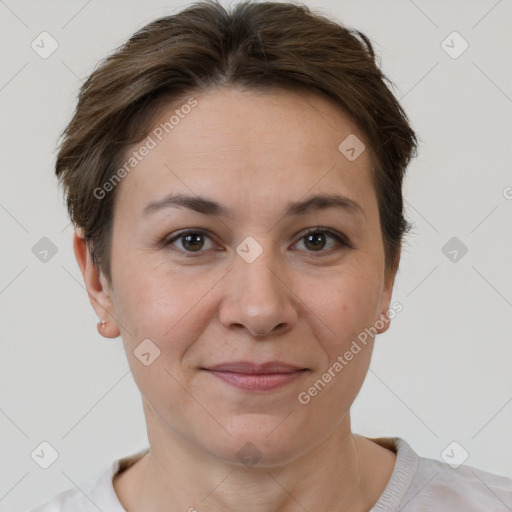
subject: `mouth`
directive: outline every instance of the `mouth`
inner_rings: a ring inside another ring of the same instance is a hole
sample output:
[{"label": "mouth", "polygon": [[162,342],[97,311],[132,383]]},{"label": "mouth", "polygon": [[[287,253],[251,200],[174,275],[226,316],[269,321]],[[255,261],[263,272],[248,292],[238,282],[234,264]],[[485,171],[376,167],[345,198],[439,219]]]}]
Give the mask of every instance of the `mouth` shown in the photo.
[{"label": "mouth", "polygon": [[207,368],[201,368],[222,381],[241,389],[252,391],[269,391],[285,385],[301,377],[310,371],[308,368],[303,368],[298,366],[276,361],[260,364],[241,361],[224,363]]}]

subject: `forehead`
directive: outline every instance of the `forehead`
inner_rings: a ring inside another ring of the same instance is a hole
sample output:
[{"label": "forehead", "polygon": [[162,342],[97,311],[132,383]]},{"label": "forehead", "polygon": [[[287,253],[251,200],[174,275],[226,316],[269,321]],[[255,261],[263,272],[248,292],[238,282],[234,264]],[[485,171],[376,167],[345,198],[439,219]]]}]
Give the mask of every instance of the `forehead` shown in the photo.
[{"label": "forehead", "polygon": [[374,197],[370,174],[371,163],[369,151],[364,151],[354,160],[348,159],[340,149],[340,143],[355,136],[362,143],[363,135],[350,118],[330,101],[316,94],[278,90],[261,91],[245,90],[231,87],[193,95],[161,110],[147,139],[129,149],[126,156],[139,152],[143,145],[153,146],[122,181],[116,202],[121,202],[129,196],[129,204],[142,212],[149,201],[153,201],[172,191],[220,197],[233,202],[236,196],[252,200],[245,207],[269,206],[281,200],[288,203],[312,192],[340,192],[358,202],[367,202]]}]

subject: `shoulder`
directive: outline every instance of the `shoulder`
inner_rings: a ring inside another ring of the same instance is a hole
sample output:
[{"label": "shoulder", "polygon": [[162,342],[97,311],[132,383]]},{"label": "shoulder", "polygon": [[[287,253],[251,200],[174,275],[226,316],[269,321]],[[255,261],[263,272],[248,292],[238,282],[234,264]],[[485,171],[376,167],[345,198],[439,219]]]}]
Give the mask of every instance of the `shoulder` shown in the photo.
[{"label": "shoulder", "polygon": [[58,494],[50,501],[31,511],[32,512],[69,512],[73,511],[80,512],[88,512],[93,510],[97,512],[98,508],[91,502],[87,498],[79,489],[69,489]]},{"label": "shoulder", "polygon": [[52,500],[29,512],[98,512],[98,510],[102,510],[106,512],[126,512],[119,501],[113,485],[113,477],[118,472],[122,472],[133,464],[148,452],[148,447],[131,455],[115,460],[106,466],[99,472],[87,481],[75,488],[65,490],[54,496]]},{"label": "shoulder", "polygon": [[401,504],[404,512],[411,512],[427,510],[434,510],[438,512],[452,512],[456,511],[473,512],[481,511],[492,512],[510,512],[512,508],[512,478],[498,475],[484,471],[468,465],[462,465],[454,469],[449,464],[433,459],[418,456],[416,470],[407,493]]}]

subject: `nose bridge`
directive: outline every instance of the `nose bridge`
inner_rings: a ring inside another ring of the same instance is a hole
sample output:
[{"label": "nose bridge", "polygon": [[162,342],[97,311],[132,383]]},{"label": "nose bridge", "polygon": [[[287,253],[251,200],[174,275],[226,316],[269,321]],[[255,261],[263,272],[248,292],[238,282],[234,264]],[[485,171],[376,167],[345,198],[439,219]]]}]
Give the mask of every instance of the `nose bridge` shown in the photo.
[{"label": "nose bridge", "polygon": [[283,291],[283,284],[279,275],[281,266],[275,254],[276,251],[270,246],[271,241],[271,237],[266,237],[265,242],[260,236],[260,243],[253,237],[247,237],[237,248],[237,260],[235,264],[237,277],[237,281],[241,287],[245,287],[245,290],[240,289],[241,292],[249,292],[247,298],[253,298],[255,302],[264,299],[272,301],[276,301],[281,295]]},{"label": "nose bridge", "polygon": [[247,328],[253,335],[270,333],[277,326],[283,324],[290,324],[293,320],[295,311],[290,297],[291,293],[285,284],[287,277],[283,274],[282,265],[274,250],[268,246],[271,237],[266,236],[264,243],[262,238],[258,241],[252,237],[248,237],[240,243],[237,248],[229,283],[229,289],[227,295],[229,299],[224,308],[223,321],[228,324],[240,324]]}]

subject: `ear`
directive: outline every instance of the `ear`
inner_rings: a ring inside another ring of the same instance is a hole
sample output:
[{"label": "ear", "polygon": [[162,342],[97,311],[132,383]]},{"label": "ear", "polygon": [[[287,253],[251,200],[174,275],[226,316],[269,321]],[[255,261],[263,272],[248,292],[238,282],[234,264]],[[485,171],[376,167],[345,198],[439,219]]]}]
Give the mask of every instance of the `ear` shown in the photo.
[{"label": "ear", "polygon": [[114,338],[120,336],[120,331],[114,316],[114,305],[111,294],[106,279],[102,273],[98,271],[92,260],[88,246],[84,238],[83,230],[76,227],[73,239],[73,247],[76,258],[81,271],[91,304],[99,319],[106,322],[105,326],[101,327],[98,323],[98,332],[103,336],[107,338]]},{"label": "ear", "polygon": [[397,256],[396,263],[390,273],[385,280],[384,285],[382,292],[380,307],[381,308],[380,315],[376,322],[380,320],[379,324],[384,322],[384,326],[380,329],[376,329],[378,333],[381,334],[387,331],[389,328],[391,321],[388,315],[388,311],[390,306],[394,284],[395,279],[400,259],[401,249],[399,249]]}]

